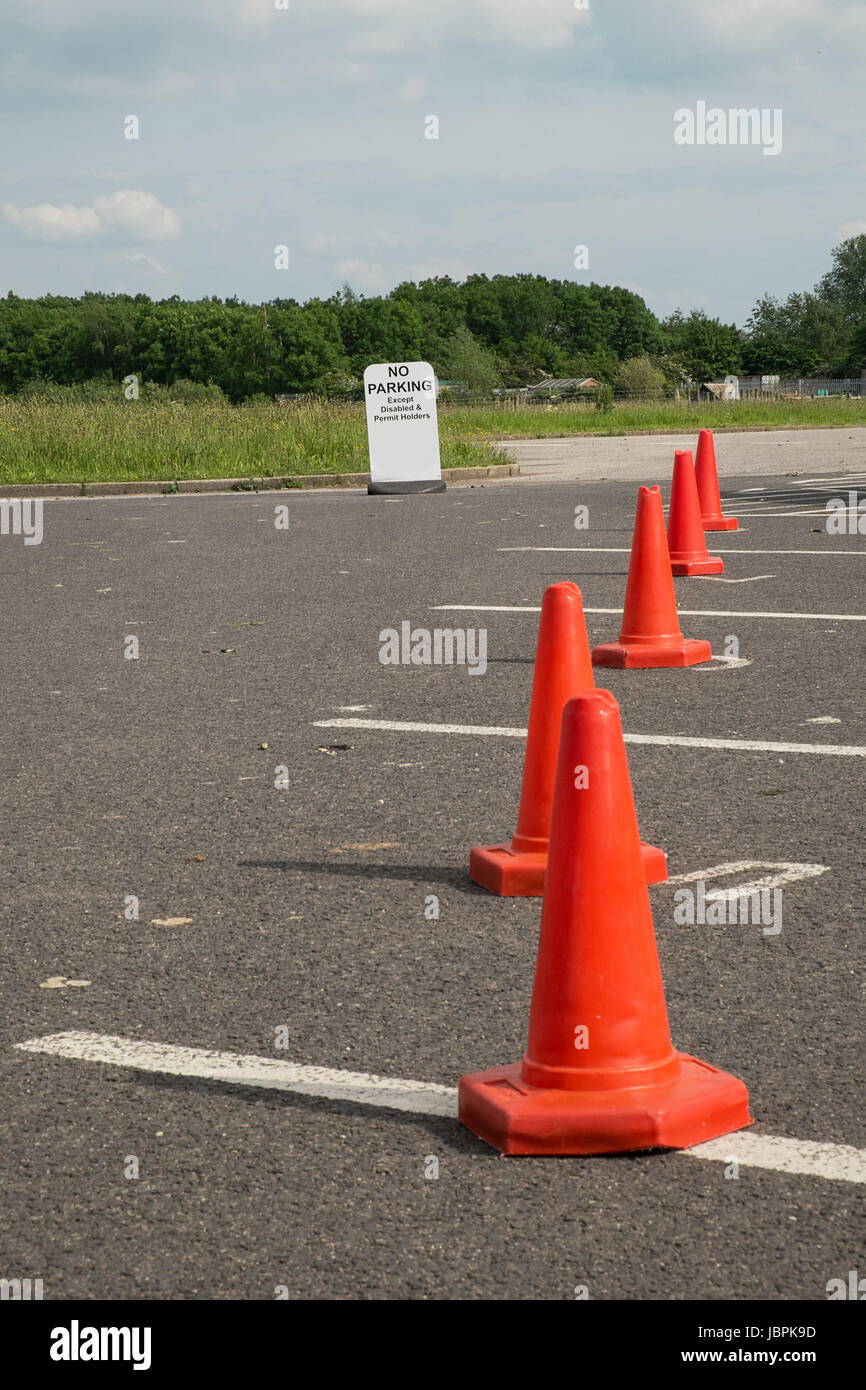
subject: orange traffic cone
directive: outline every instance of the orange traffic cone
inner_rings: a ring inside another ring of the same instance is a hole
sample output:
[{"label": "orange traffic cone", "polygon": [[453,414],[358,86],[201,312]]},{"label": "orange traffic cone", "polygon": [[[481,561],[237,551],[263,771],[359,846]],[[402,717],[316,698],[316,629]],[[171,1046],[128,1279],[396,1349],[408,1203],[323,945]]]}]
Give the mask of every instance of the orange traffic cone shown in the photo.
[{"label": "orange traffic cone", "polygon": [[622,626],[618,642],[601,645],[592,650],[593,665],[622,668],[679,667],[693,665],[711,659],[711,644],[707,641],[684,639],[679,626],[672,572],[666,536],[660,488],[640,486],[639,491]]},{"label": "orange traffic cone", "polygon": [[722,557],[711,557],[708,552],[704,535],[694,467],[691,451],[678,451],[675,456],[668,524],[668,540],[673,575],[703,575],[721,573],[725,569]]},{"label": "orange traffic cone", "polygon": [[[595,687],[580,589],[570,581],[548,586],[543,597],[533,681],[525,761],[516,833],[509,843],[471,848],[469,872],[472,881],[500,896],[542,896],[544,885],[562,710],[567,700],[578,692]],[[667,878],[665,851],[650,845],[641,846],[647,883],[654,883]]]},{"label": "orange traffic cone", "polygon": [[459,1119],[478,1136],[505,1154],[580,1154],[686,1147],[752,1124],[746,1087],[741,1081],[673,1048],[647,890],[642,870],[637,825],[617,702],[607,690],[590,690],[569,699],[563,714],[547,878],[526,1052],[522,1062],[460,1078]]},{"label": "orange traffic cone", "polygon": [[705,531],[730,531],[738,529],[738,520],[734,517],[725,517],[722,513],[719,487],[716,464],[713,433],[710,429],[700,430],[695,463],[695,470],[703,527]]}]

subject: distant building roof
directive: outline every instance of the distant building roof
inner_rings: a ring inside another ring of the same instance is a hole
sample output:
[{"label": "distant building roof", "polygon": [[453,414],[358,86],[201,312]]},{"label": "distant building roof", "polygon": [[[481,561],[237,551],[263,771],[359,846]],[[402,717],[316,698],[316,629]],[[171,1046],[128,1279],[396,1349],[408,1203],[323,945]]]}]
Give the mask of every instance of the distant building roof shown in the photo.
[{"label": "distant building roof", "polygon": [[598,386],[598,380],[592,377],[587,378],[555,379],[549,378],[527,388],[531,391],[550,391],[573,390]]}]

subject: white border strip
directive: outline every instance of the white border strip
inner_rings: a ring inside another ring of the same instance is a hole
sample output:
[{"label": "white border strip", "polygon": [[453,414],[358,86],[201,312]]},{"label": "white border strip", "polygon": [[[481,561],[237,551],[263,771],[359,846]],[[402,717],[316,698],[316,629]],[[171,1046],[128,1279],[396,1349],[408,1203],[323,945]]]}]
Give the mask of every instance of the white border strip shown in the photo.
[{"label": "white border strip", "polygon": [[766,1135],[748,1130],[729,1135],[683,1151],[689,1156],[728,1163],[735,1159],[739,1164],[779,1172],[861,1184],[866,1183],[866,1151],[849,1146]]},{"label": "white border strip", "polygon": [[[750,740],[707,738],[673,735],[627,734],[623,735],[625,743],[665,747],[681,747],[735,751],[810,754],[843,757],[866,757],[866,746],[849,746],[829,744],[806,744]],[[517,738],[526,738],[527,728],[500,726],[482,726],[350,718],[314,721],[313,728],[349,728],[400,732],[476,736],[495,736]]]},{"label": "white border strip", "polygon": [[829,871],[829,866],[801,862],[737,861],[674,876],[664,880],[660,887],[671,886],[709,880],[727,875],[740,874],[756,869],[776,870],[776,872],[740,885],[725,889],[715,889],[705,895],[707,900],[735,900],[756,891],[780,888],[787,884],[819,876]]},{"label": "white border strip", "polygon": [[[168,1045],[84,1032],[66,1032],[33,1039],[14,1045],[18,1051],[131,1068],[138,1071],[197,1078],[236,1085],[258,1087],[452,1119],[457,1117],[457,1088],[430,1083],[281,1062],[269,1058]],[[686,1156],[727,1163],[735,1159],[740,1165],[866,1185],[866,1151],[843,1145],[806,1141],[742,1131],[682,1151]]]},{"label": "white border strip", "polygon": [[[714,545],[711,534],[708,538],[708,546],[714,554],[737,555],[737,554],[766,556],[779,555],[814,556],[866,556],[866,550],[799,550],[777,549],[754,549],[722,547]],[[515,547],[498,547],[498,553],[597,553],[630,554],[631,547],[565,547],[515,546]]]},{"label": "white border strip", "polygon": [[70,1059],[130,1067],[137,1070],[210,1080],[235,1085],[246,1085],[434,1115],[452,1116],[456,1114],[455,1089],[441,1085],[297,1064],[259,1056],[189,1048],[85,1032],[66,1032],[33,1039],[16,1045],[16,1050],[48,1054]]},{"label": "white border strip", "polygon": [[[678,615],[723,618],[791,619],[840,621],[866,621],[866,615],[764,611],[692,610],[677,608]],[[512,612],[529,613],[537,613],[541,611],[541,606],[515,605],[444,604],[431,606],[432,611]],[[588,614],[619,615],[623,612],[622,608],[585,607],[583,611]]]}]

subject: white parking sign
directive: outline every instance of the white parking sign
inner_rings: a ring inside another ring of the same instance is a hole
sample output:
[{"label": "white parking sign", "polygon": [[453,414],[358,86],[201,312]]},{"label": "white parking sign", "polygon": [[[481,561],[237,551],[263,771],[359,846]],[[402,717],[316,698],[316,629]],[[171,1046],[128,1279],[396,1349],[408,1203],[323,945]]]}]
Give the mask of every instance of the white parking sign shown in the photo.
[{"label": "white parking sign", "polygon": [[441,474],[436,398],[436,378],[431,366],[424,362],[373,364],[363,374],[371,470],[370,493],[430,492],[445,490]]}]

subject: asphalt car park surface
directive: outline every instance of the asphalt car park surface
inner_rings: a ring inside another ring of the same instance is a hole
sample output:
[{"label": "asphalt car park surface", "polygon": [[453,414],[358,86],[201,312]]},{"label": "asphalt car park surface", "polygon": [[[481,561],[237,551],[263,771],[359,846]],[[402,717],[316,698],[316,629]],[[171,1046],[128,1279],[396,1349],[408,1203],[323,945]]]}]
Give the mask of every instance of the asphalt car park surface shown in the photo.
[{"label": "asphalt car park surface", "polygon": [[[469,846],[506,839],[514,829],[524,746],[519,737],[348,725],[339,721],[517,728],[526,725],[538,613],[542,590],[562,578],[581,586],[592,644],[616,638],[624,593],[637,483],[534,483],[453,487],[441,495],[377,498],[336,492],[46,502],[42,545],[0,538],[3,731],[0,1124],[5,1193],[0,1275],[43,1279],[47,1298],[290,1298],[573,1298],[578,1287],[595,1299],[825,1299],[827,1281],[866,1267],[863,1180],[792,1172],[671,1152],[588,1159],[502,1159],[448,1116],[23,1051],[19,1044],[73,1031],[453,1086],[461,1074],[520,1059],[523,1050],[541,903],[493,898],[467,880]],[[794,745],[786,751],[629,742],[628,751],[642,838],[667,849],[671,877],[732,864],[813,866],[822,872],[785,883],[782,931],[770,937],[757,925],[677,925],[672,883],[650,889],[674,1044],[741,1077],[750,1089],[755,1135],[866,1149],[862,1095],[866,536],[828,534],[824,502],[856,485],[840,472],[826,480],[725,478],[722,495],[743,529],[708,537],[726,575],[675,581],[685,636],[708,637],[719,656],[735,637],[739,661],[677,671],[596,672],[619,699],[626,735]],[[379,633],[402,624],[487,629],[487,669],[382,665]],[[575,506],[589,507],[589,529],[575,530]]]}]

